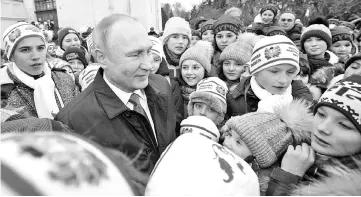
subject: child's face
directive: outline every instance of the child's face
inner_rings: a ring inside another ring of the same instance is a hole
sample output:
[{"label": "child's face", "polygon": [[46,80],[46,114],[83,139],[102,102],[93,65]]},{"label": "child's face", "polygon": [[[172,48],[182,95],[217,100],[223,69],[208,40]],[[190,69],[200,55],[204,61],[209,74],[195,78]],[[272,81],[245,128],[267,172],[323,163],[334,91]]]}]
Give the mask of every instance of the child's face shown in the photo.
[{"label": "child's face", "polygon": [[194,103],[193,108],[193,115],[202,116],[204,116],[210,119],[217,124],[218,124],[217,119],[218,115],[219,116],[218,112],[215,111],[212,107],[200,102],[196,102],[198,103]]},{"label": "child's face", "polygon": [[255,74],[255,78],[258,84],[263,88],[272,94],[274,94],[278,95],[283,94],[286,90],[291,84],[292,80],[296,77],[297,73],[297,69],[295,66],[287,65],[276,65],[278,66],[273,66],[265,69]]},{"label": "child's face", "polygon": [[234,60],[227,60],[223,61],[223,67],[222,65],[223,72],[225,76],[228,80],[240,80],[241,75],[245,72],[245,69],[243,65],[238,62]]},{"label": "child's face", "polygon": [[204,78],[205,74],[205,70],[203,66],[198,62],[194,60],[188,59],[189,60],[185,60],[182,64],[181,71],[181,75],[183,79],[189,86],[193,86],[197,84],[198,84],[198,82]]},{"label": "child's face", "polygon": [[237,40],[237,35],[234,33],[230,31],[221,31],[216,34],[216,43],[219,49],[222,51],[229,45]]},{"label": "child's face", "polygon": [[174,34],[170,36],[166,44],[167,44],[168,49],[174,53],[178,55],[181,55],[187,48],[189,41],[187,36],[182,34]]},{"label": "child's face", "polygon": [[353,154],[361,151],[361,134],[347,117],[346,117],[340,112],[332,108],[324,106],[318,108],[313,120],[313,124],[314,128],[311,138],[311,145],[314,150],[319,153],[330,156],[349,156]]},{"label": "child's face", "polygon": [[252,153],[248,147],[240,138],[240,137],[238,133],[232,129],[229,133],[229,135],[225,137],[223,144],[225,146],[232,151],[237,155],[243,159],[247,158],[247,157],[252,155]]},{"label": "child's face", "polygon": [[344,40],[340,40],[342,41],[338,41],[334,43],[333,43],[330,49],[333,52],[342,60],[346,60],[349,56],[351,52],[352,48],[352,45],[350,41]]},{"label": "child's face", "polygon": [[67,62],[71,65],[73,72],[74,70],[74,74],[79,74],[83,69],[84,71],[84,65],[81,61],[77,59],[72,59],[74,60],[70,60]]},{"label": "child's face", "polygon": [[205,30],[207,31],[203,32],[202,36],[202,40],[204,40],[208,41],[212,43],[214,39],[214,35],[213,30]]},{"label": "child's face", "polygon": [[160,66],[161,61],[161,57],[158,55],[154,53],[151,53],[151,57],[152,55],[151,59],[152,69],[151,71],[154,75],[157,72]]},{"label": "child's face", "polygon": [[324,58],[324,53],[326,52],[327,48],[327,43],[323,40],[321,38],[315,37],[310,37],[305,41],[304,46],[306,53],[310,56],[318,58]]},{"label": "child's face", "polygon": [[198,40],[199,40],[201,39],[197,36],[192,36],[191,41],[191,46],[195,45],[196,44]]},{"label": "child's face", "polygon": [[346,69],[344,74],[344,78],[346,78],[352,75],[357,75],[361,76],[361,59],[357,60],[354,61],[354,62],[350,64],[348,68]]}]

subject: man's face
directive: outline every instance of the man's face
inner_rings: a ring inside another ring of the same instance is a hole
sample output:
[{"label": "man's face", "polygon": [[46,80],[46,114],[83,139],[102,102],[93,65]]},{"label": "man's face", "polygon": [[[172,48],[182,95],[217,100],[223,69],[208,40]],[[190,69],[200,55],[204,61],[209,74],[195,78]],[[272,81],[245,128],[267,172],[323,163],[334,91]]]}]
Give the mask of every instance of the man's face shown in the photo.
[{"label": "man's face", "polygon": [[285,13],[281,15],[279,21],[278,20],[278,25],[283,28],[287,31],[291,30],[294,27],[295,23],[295,16],[293,14],[289,13]]},{"label": "man's face", "polygon": [[[148,77],[153,67],[151,63],[151,54],[150,50],[152,46],[146,31],[140,23],[133,21],[121,21],[123,22],[118,22],[112,26],[107,41],[107,49],[102,51],[104,55],[103,66],[105,75],[110,82],[125,92],[132,92],[138,89],[145,88],[148,84]],[[124,31],[125,28],[128,31]]]}]

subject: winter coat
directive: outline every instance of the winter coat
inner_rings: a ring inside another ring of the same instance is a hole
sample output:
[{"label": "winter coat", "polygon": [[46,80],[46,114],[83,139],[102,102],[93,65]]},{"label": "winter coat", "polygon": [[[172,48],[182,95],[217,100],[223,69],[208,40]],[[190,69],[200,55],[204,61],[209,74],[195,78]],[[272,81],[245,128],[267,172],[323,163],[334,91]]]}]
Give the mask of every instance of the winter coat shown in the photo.
[{"label": "winter coat", "polygon": [[134,160],[134,165],[143,172],[150,173],[161,154],[165,149],[175,138],[176,115],[170,87],[168,81],[162,76],[151,74],[149,78],[148,86],[144,90],[147,97],[148,106],[153,119],[156,135],[155,137],[150,123],[148,122],[147,118],[135,111],[128,108],[111,89],[103,79],[104,70],[100,68],[92,84],[86,89],[75,99],[58,113],[55,119],[66,124],[77,133],[92,139],[103,146],[119,150]]},{"label": "winter coat", "polygon": [[274,26],[274,24],[272,23],[268,24],[260,23],[252,23],[252,32],[253,32],[258,35],[264,35],[264,33],[267,27],[268,28],[272,26]]},{"label": "winter coat", "polygon": [[[34,90],[26,85],[14,76],[6,66],[0,70],[1,82],[1,107],[7,107],[19,109],[18,113],[25,114],[28,116],[38,117],[37,111],[35,106],[34,95]],[[53,68],[51,72],[51,76],[56,88],[58,89],[60,96],[65,106],[71,101],[79,94],[79,90],[70,75],[61,70]],[[61,103],[56,96],[56,101],[60,111],[61,108]]]},{"label": "winter coat", "polygon": [[286,32],[286,36],[293,41],[295,41],[300,40],[300,39],[302,32],[302,25],[295,23],[294,27],[288,31]]},{"label": "winter coat", "polygon": [[[341,166],[345,167],[351,170],[360,172],[361,167],[360,163],[361,159],[361,152],[352,156],[348,156],[335,158],[329,158],[326,160],[320,158],[316,158],[315,164],[311,166],[303,177],[301,177],[285,171],[279,168],[274,169],[271,174],[271,179],[267,190],[266,195],[277,196],[284,196],[293,194],[298,196],[299,195],[317,195],[315,192],[321,192],[317,194],[319,195],[323,195],[327,194],[320,191],[323,189],[316,186],[324,181],[323,185],[327,187],[329,194],[335,192],[333,195],[341,194],[342,192],[351,194],[354,191],[360,191],[360,183],[358,182],[347,181],[339,185],[340,187],[334,188],[331,186],[336,186],[335,181],[337,181],[340,176],[339,172],[334,173],[330,173],[329,168],[332,167],[338,168]],[[344,190],[338,190],[335,188],[339,188],[344,186]],[[297,187],[303,188],[298,190],[293,191]],[[330,185],[325,185],[325,183],[332,183],[334,184]],[[347,192],[347,188],[352,189]],[[358,185],[356,188],[351,186]],[[351,187],[347,186],[349,183]],[[359,195],[361,193],[355,193]],[[357,179],[360,180],[360,177]],[[330,188],[333,188],[331,191]],[[332,181],[329,179],[333,179]]]},{"label": "winter coat", "polygon": [[310,76],[315,73],[318,69],[325,67],[331,67],[333,64],[338,63],[339,59],[338,58],[335,54],[330,51],[326,51],[325,54],[325,58],[319,59],[313,58],[309,56],[308,55],[308,59],[311,71],[310,74]]},{"label": "winter coat", "polygon": [[[251,77],[244,77],[232,92],[231,90],[227,95],[227,115],[225,119],[234,116],[242,115],[248,113],[257,111],[258,107],[258,103],[260,100],[253,92],[251,88],[250,81]],[[292,87],[292,96],[296,99],[304,99],[308,101],[312,102],[313,98],[308,88],[299,80],[295,80],[291,83]],[[245,96],[246,93],[246,98]]]}]

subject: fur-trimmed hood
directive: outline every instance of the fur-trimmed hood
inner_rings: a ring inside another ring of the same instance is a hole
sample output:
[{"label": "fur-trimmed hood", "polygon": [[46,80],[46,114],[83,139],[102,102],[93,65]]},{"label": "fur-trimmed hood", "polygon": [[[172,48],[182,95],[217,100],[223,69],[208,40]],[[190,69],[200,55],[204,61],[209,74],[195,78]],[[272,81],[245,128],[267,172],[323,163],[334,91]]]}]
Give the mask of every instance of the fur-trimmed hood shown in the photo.
[{"label": "fur-trimmed hood", "polygon": [[292,195],[301,196],[321,196],[319,195],[326,196],[357,196],[361,195],[361,162],[359,159],[353,158],[356,163],[359,167],[358,169],[352,169],[340,163],[335,165],[328,165],[324,167],[325,170],[328,176],[323,176],[320,180],[313,179],[311,184],[298,185],[294,191],[292,191]]}]

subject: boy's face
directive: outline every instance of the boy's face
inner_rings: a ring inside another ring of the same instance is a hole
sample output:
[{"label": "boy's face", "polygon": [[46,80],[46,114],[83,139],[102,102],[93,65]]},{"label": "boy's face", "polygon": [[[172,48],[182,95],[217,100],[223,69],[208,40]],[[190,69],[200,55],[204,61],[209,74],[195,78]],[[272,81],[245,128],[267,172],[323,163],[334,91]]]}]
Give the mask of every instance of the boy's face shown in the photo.
[{"label": "boy's face", "polygon": [[361,134],[348,118],[338,111],[332,108],[324,106],[318,108],[313,120],[313,124],[314,128],[311,137],[311,145],[314,150],[319,153],[329,156],[348,156],[352,155],[361,151]]},{"label": "boy's face", "polygon": [[235,131],[232,129],[231,131],[230,129],[229,135],[225,137],[223,144],[225,146],[232,151],[237,155],[243,159],[247,158],[248,156],[252,156],[252,153],[248,147],[240,138],[239,134]]},{"label": "boy's face", "polygon": [[160,56],[154,53],[151,53],[152,57],[151,58],[152,69],[151,73],[155,74],[158,70],[160,66],[161,60],[162,60]]},{"label": "boy's face", "polygon": [[206,104],[199,102],[195,103],[194,102],[193,109],[193,115],[204,116],[210,119],[217,124],[218,124],[217,119],[218,115],[219,116],[218,112],[217,112],[212,108]]},{"label": "boy's face", "polygon": [[276,95],[280,95],[284,93],[286,90],[291,84],[292,80],[296,77],[297,73],[297,69],[295,66],[287,65],[276,65],[278,66],[273,66],[260,71],[259,72],[255,74],[255,78],[258,84],[263,88],[272,94]]}]

